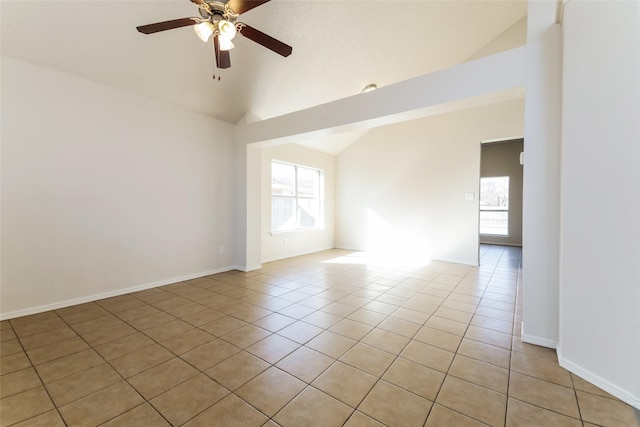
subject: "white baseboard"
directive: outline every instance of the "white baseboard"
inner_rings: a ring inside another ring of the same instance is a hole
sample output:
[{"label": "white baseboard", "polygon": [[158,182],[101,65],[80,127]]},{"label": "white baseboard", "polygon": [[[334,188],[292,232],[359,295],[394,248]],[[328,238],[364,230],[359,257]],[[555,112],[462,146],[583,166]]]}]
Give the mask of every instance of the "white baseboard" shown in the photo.
[{"label": "white baseboard", "polygon": [[144,290],[210,275],[228,271],[235,269],[235,265],[206,271],[158,281],[150,283],[87,296],[52,303],[13,311],[5,313],[0,313],[0,320],[6,320],[24,316],[31,315],[85,303],[113,297]]},{"label": "white baseboard", "polygon": [[244,266],[234,265],[232,269],[238,270],[244,272],[248,272],[260,269],[262,268],[262,264],[257,264],[259,265],[252,266],[246,267],[248,266]]},{"label": "white baseboard", "polygon": [[[322,247],[298,251],[294,251],[277,257],[270,257],[262,260],[262,263],[266,263],[294,257],[306,255],[324,251],[334,249],[334,246],[325,246],[327,247]],[[249,271],[251,270],[246,270]]]},{"label": "white baseboard", "polygon": [[546,338],[536,336],[524,333],[524,326],[521,322],[521,340],[526,343],[553,349],[557,349],[557,341]]},{"label": "white baseboard", "polygon": [[634,407],[640,410],[640,396],[635,396],[629,392],[611,383],[588,370],[564,358],[559,348],[557,352],[559,365],[592,384],[612,395]]}]

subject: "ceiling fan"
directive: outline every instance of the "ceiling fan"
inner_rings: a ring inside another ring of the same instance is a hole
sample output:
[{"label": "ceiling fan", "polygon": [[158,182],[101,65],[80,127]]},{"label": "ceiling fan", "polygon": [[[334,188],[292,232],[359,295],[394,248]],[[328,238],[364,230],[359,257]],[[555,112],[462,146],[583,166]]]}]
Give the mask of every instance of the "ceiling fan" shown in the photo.
[{"label": "ceiling fan", "polygon": [[270,0],[189,0],[198,6],[200,17],[183,18],[135,27],[143,34],[151,34],[176,28],[192,26],[200,39],[205,43],[213,34],[213,43],[217,68],[225,69],[231,66],[229,51],[234,47],[232,40],[238,32],[245,37],[285,57],[289,56],[292,52],[292,47],[242,22],[236,22],[239,15],[265,3]]}]

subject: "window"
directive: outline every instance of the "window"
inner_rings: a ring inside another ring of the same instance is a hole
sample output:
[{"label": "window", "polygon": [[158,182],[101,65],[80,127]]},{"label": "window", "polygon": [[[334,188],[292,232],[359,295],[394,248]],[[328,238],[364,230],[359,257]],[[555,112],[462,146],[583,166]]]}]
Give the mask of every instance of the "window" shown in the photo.
[{"label": "window", "polygon": [[322,206],[323,175],[321,170],[280,162],[272,161],[272,231],[284,231],[289,230],[319,228],[323,227]]},{"label": "window", "polygon": [[480,183],[480,234],[489,235],[508,236],[509,195],[509,176],[503,177],[493,177],[481,178]]}]

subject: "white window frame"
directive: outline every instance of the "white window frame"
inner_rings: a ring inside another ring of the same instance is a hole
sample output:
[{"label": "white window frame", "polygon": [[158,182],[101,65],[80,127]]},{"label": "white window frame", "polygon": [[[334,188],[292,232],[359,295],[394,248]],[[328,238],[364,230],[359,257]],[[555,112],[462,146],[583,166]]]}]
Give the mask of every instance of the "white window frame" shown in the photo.
[{"label": "white window frame", "polygon": [[[325,228],[324,221],[324,171],[321,169],[293,163],[272,159],[271,164],[280,164],[294,167],[295,172],[294,179],[294,193],[292,196],[273,193],[273,171],[271,174],[272,183],[271,188],[271,198],[272,202],[271,215],[271,233],[283,233],[295,231],[320,230]],[[295,227],[282,229],[273,229],[273,201],[274,197],[294,199],[295,205]],[[312,197],[299,195],[298,186],[298,169],[304,169],[313,171],[318,173],[318,187],[317,191],[318,197]],[[298,200],[317,200],[319,210],[317,220],[315,225],[306,227],[301,225],[301,206]]]},{"label": "white window frame", "polygon": [[[507,214],[507,225],[505,234],[487,233],[480,231],[480,235],[488,237],[506,238],[510,238],[509,230],[510,218],[510,213],[509,200],[508,200],[506,208],[502,209],[493,207],[494,208],[483,208],[482,204],[480,204],[479,209],[479,221],[482,221],[482,212],[503,212]],[[504,176],[489,176],[480,178],[482,183],[482,179],[501,178],[506,178],[507,182],[508,192],[510,192],[510,188],[511,182],[510,176],[506,175]],[[480,193],[479,202],[482,203],[481,191]]]}]

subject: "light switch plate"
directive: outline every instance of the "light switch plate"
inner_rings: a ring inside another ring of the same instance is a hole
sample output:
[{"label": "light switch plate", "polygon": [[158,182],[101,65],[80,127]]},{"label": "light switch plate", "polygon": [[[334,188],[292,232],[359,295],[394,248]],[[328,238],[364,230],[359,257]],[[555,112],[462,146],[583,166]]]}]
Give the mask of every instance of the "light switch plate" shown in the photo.
[{"label": "light switch plate", "polygon": [[471,201],[474,200],[474,193],[472,192],[468,193],[465,193],[465,200]]}]

